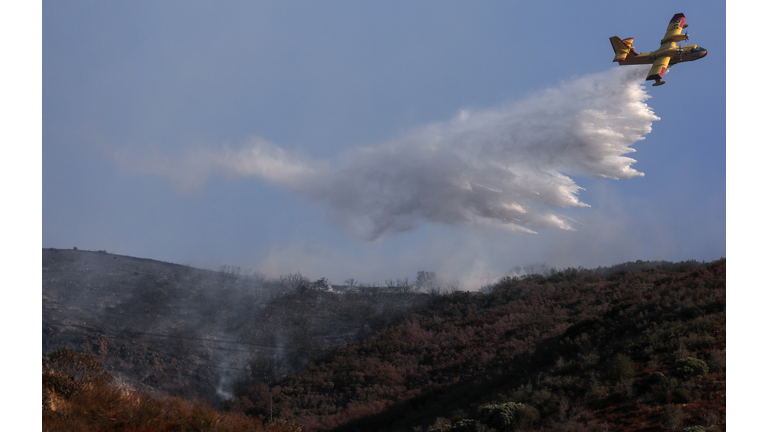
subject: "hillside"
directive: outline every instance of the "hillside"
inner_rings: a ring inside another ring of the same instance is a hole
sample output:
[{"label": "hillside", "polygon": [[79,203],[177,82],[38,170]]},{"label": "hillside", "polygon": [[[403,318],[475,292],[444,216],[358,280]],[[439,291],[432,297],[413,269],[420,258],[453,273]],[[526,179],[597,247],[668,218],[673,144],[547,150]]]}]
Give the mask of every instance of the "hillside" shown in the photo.
[{"label": "hillside", "polygon": [[209,430],[233,432],[299,432],[301,428],[286,420],[278,419],[264,423],[257,419],[247,417],[241,414],[217,411],[204,402],[185,400],[179,397],[154,397],[134,391],[115,381],[113,376],[104,371],[100,363],[94,360],[92,355],[80,353],[64,348],[52,352],[42,358],[42,424],[45,431],[70,431],[74,432],[91,431],[146,431],[192,431]]},{"label": "hillside", "polygon": [[380,289],[372,287],[338,293],[328,291],[327,282],[313,283],[297,274],[287,275],[280,280],[269,280],[258,274],[247,274],[235,267],[224,267],[218,272],[151,260],[90,251],[53,249],[42,249],[43,332],[42,345],[44,354],[63,347],[94,355],[116,378],[145,393],[203,399],[216,402],[230,397],[235,382],[258,371],[266,381],[300,370],[309,362],[322,357],[335,348],[360,340],[396,321],[412,308],[426,306],[433,297],[403,289]]},{"label": "hillside", "polygon": [[310,430],[369,431],[527,430],[590,431],[594,430],[663,431],[701,426],[701,430],[725,430],[725,259],[694,269],[682,265],[673,270],[653,269],[622,271],[605,277],[583,270],[500,280],[487,294],[459,293],[442,297],[430,308],[409,314],[405,320],[359,343],[338,350],[326,361],[311,365],[268,386],[260,382],[242,385],[232,408],[254,416],[264,416],[271,412],[302,424]]},{"label": "hillside", "polygon": [[[170,424],[195,417],[218,422],[223,430],[258,430],[272,418],[301,426],[303,431],[580,431],[623,430],[630,431],[725,430],[725,260],[709,263],[633,262],[609,268],[550,270],[522,277],[504,278],[479,292],[457,292],[443,296],[419,294],[405,281],[390,282],[388,288],[331,289],[326,279],[311,282],[295,273],[274,281],[227,266],[216,272],[150,260],[90,251],[43,249],[43,353],[69,347],[102,363],[119,386],[87,389],[63,403],[56,391],[60,410],[44,412],[44,420],[97,425],[96,420],[111,424],[108,416],[123,416],[130,425]],[[220,413],[167,396],[207,400],[230,413]],[[100,394],[116,402],[108,407],[95,406]],[[123,400],[135,407],[116,408]]]}]

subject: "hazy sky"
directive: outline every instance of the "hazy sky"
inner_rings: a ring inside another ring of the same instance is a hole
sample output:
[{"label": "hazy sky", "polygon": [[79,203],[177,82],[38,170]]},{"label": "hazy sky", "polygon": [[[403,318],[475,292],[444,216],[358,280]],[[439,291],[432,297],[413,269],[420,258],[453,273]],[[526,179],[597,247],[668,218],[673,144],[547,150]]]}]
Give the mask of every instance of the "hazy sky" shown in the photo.
[{"label": "hazy sky", "polygon": [[[460,279],[468,289],[494,279],[520,265],[543,263],[553,266],[606,266],[632,260],[714,260],[726,255],[725,1],[665,2],[649,8],[617,2],[404,2],[43,2],[42,247],[94,249],[212,269],[231,264],[275,276],[298,271],[312,278],[327,277],[336,284],[347,278],[373,282],[415,276],[418,270],[434,270],[444,279]],[[656,50],[671,17],[685,12],[691,42],[709,50],[707,58],[674,66],[665,77],[667,85],[651,88],[614,63],[609,36],[634,37],[638,51]]]}]

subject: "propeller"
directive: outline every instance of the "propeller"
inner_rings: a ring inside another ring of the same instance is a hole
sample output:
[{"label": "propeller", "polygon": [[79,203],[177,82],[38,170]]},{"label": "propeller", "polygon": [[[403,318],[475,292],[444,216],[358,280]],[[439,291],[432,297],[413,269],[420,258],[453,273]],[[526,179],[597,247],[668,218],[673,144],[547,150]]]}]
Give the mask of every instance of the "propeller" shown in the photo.
[{"label": "propeller", "polygon": [[689,39],[688,32],[686,29],[685,36],[685,41],[687,42]]}]

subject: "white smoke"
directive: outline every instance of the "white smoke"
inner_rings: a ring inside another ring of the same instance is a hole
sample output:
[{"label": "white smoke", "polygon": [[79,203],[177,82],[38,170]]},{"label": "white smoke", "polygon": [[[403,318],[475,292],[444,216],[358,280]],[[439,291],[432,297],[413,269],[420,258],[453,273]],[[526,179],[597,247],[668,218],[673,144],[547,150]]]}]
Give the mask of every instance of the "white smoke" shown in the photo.
[{"label": "white smoke", "polygon": [[375,146],[351,150],[332,160],[310,160],[259,138],[252,138],[240,149],[198,150],[177,161],[154,159],[150,170],[189,185],[204,181],[210,175],[257,176],[329,207],[344,227],[357,237],[374,240],[386,234],[414,230],[420,220],[463,226],[487,225],[513,231],[535,232],[539,228],[573,229],[567,218],[557,213],[556,209],[570,207],[589,207],[577,197],[581,189],[570,176],[579,175],[619,179],[644,175],[631,167],[635,160],[623,155],[636,151],[631,146],[650,132],[652,122],[659,119],[644,102],[649,97],[643,88],[646,68],[620,67],[576,79],[499,108],[484,110],[462,110],[451,120],[419,127],[394,140]]}]

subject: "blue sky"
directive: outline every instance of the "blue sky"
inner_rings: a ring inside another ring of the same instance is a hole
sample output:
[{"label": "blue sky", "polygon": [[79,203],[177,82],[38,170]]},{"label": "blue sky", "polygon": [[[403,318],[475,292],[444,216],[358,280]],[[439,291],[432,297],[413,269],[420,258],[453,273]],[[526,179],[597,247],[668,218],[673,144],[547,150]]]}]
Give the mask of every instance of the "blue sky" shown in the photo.
[{"label": "blue sky", "polygon": [[[348,278],[379,283],[388,278],[414,278],[418,270],[431,270],[471,290],[525,264],[596,267],[637,260],[713,260],[726,256],[726,90],[725,1],[664,2],[654,7],[630,7],[618,2],[226,2],[146,2],[112,3],[71,1],[42,3],[42,247],[100,250],[214,269],[226,264],[275,275],[299,271],[312,278],[327,277],[337,284]],[[258,176],[214,174],[190,185],[142,166],[141,160],[184,160],[191,152],[241,148],[253,137],[260,137],[292,155],[314,161],[334,160],[362,148],[375,148],[428,125],[447,123],[463,110],[475,112],[513,105],[548,90],[615,68],[609,36],[633,37],[640,52],[656,49],[670,19],[677,12],[685,12],[691,42],[707,48],[707,58],[671,68],[662,87],[646,87],[648,105],[659,118],[629,156],[643,176],[618,180],[566,173],[582,189],[577,198],[591,207],[556,208],[576,231],[536,227],[537,234],[485,226],[453,224],[420,218],[416,227],[368,241],[351,235],[329,204]]]}]

